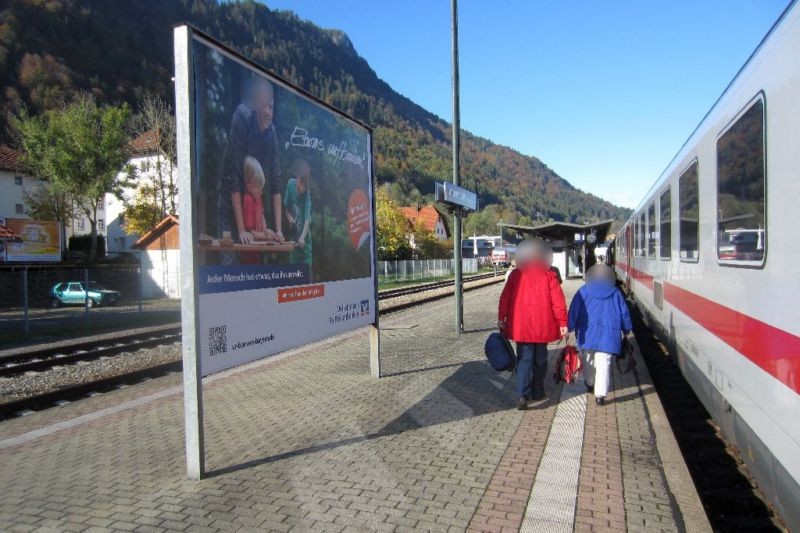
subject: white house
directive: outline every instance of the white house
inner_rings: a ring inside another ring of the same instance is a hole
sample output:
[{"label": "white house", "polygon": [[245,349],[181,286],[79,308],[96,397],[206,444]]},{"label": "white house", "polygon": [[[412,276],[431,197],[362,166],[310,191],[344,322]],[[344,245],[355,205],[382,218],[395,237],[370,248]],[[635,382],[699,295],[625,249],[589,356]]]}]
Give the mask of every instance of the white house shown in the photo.
[{"label": "white house", "polygon": [[[106,194],[98,210],[97,233],[106,237],[106,248],[108,253],[115,254],[131,251],[135,242],[139,239],[139,235],[127,233],[124,228],[124,217],[125,203],[133,200],[140,183],[147,183],[157,178],[159,169],[162,169],[162,175],[166,180],[170,175],[177,181],[177,170],[158,148],[156,133],[151,130],[134,139],[130,144],[134,154],[127,163],[135,169],[137,186],[123,188],[123,199],[121,200],[112,194]],[[91,233],[91,226],[87,217],[80,215],[71,221],[71,232],[67,235],[81,235]],[[126,169],[121,169],[118,175],[118,179],[127,179]]]},{"label": "white house", "polygon": [[27,214],[27,207],[25,203],[25,192],[29,193],[40,184],[40,181],[22,174],[20,170],[19,160],[21,155],[19,151],[4,145],[0,145],[0,218],[30,218]]}]

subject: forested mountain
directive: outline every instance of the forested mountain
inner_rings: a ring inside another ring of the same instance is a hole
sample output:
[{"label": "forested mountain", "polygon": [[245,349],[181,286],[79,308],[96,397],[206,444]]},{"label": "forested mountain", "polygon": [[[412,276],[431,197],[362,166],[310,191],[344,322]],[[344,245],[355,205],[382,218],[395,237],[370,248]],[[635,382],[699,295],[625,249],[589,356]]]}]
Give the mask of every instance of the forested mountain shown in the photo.
[{"label": "forested mountain", "polygon": [[[0,111],[4,116],[23,103],[34,113],[55,107],[81,91],[90,91],[102,102],[127,102],[135,109],[146,92],[172,101],[172,26],[187,21],[322,99],[374,127],[376,170],[379,183],[391,183],[394,194],[406,201],[421,201],[432,193],[434,180],[450,179],[450,125],[398,93],[376,75],[342,31],[322,29],[290,12],[271,10],[261,3],[205,0],[6,0],[0,14]],[[576,189],[540,161],[466,132],[462,138],[462,172],[469,187],[478,190],[481,205],[498,204],[504,206],[505,220],[521,216],[524,223],[537,213],[556,220],[579,221],[601,218],[623,218],[629,211]],[[8,131],[1,131],[2,141],[8,141]]]}]

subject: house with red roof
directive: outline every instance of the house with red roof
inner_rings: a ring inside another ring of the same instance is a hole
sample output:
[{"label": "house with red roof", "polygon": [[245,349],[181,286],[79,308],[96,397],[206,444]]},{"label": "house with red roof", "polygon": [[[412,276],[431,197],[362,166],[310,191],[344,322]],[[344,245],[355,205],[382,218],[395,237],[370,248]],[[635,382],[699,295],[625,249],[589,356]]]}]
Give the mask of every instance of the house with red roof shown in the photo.
[{"label": "house with red roof", "polygon": [[412,229],[420,223],[428,230],[432,232],[437,239],[446,240],[450,238],[450,232],[447,218],[432,205],[428,205],[421,207],[401,207],[400,210],[409,222]]}]

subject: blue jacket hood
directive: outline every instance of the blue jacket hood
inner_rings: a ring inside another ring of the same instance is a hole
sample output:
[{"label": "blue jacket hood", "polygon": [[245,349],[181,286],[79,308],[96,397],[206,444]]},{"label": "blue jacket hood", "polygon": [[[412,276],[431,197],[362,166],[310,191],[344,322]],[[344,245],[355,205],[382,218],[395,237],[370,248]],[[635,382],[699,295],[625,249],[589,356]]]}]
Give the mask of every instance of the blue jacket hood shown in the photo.
[{"label": "blue jacket hood", "polygon": [[586,283],[583,289],[587,295],[593,298],[604,299],[613,297],[617,289],[613,283],[603,280],[594,280],[586,282]]}]

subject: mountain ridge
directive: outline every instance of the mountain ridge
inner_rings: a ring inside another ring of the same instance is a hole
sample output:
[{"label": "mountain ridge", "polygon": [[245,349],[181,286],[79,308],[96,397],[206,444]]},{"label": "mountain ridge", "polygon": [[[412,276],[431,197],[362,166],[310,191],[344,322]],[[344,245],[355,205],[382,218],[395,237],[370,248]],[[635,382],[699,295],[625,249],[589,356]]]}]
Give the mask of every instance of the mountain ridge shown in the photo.
[{"label": "mountain ridge", "polygon": [[[333,106],[373,127],[376,177],[379,183],[389,183],[395,197],[408,204],[427,202],[433,193],[433,181],[451,178],[450,124],[391,88],[358,53],[346,33],[337,29],[323,29],[289,11],[272,10],[257,1],[221,2],[214,0],[162,0],[155,11],[149,1],[108,2],[101,0],[12,0],[0,15],[0,110],[4,115],[25,104],[33,113],[55,108],[81,91],[88,91],[104,102],[126,102],[135,107],[144,94],[153,93],[172,102],[172,27],[185,21]],[[497,204],[508,222],[528,223],[538,217],[575,222],[608,218],[624,219],[630,211],[578,189],[537,158],[462,130],[462,174],[467,185],[478,193],[481,205]]]}]

